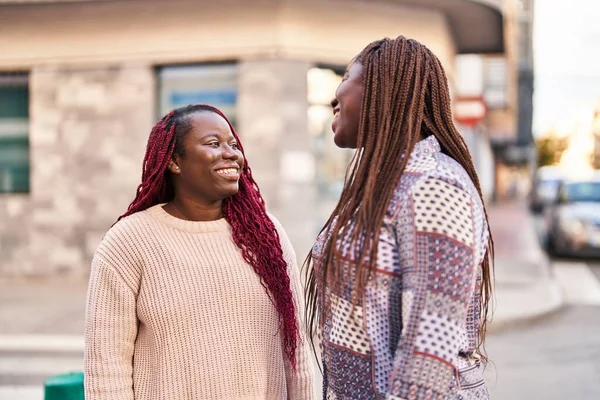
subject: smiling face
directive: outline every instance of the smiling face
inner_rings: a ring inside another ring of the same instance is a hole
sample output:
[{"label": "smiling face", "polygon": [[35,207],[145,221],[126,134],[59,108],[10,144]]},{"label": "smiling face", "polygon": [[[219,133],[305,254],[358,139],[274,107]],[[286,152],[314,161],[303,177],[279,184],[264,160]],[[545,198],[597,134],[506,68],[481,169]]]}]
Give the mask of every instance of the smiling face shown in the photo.
[{"label": "smiling face", "polygon": [[334,117],[332,124],[332,129],[334,133],[334,141],[337,146],[343,148],[356,148],[357,144],[362,100],[364,95],[363,72],[363,68],[360,62],[353,61],[348,67],[341,83],[336,91],[335,99],[332,102]]},{"label": "smiling face", "polygon": [[189,131],[183,135],[182,154],[174,154],[169,169],[173,176],[173,182],[176,196],[183,196],[208,205],[218,202],[236,194],[239,189],[239,180],[244,161],[243,153],[238,149],[237,142],[226,120],[216,113],[208,111],[199,111],[190,116]]}]

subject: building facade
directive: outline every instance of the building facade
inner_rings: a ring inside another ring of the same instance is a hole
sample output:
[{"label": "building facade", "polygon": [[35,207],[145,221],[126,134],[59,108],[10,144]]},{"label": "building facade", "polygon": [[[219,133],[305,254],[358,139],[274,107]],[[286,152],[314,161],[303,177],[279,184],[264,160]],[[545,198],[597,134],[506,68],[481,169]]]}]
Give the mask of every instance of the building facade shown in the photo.
[{"label": "building facade", "polygon": [[[496,161],[496,172],[497,196],[499,200],[510,196],[515,185],[522,187],[524,191],[516,195],[524,195],[528,190],[528,186],[516,182],[528,183],[535,169],[535,147],[532,130],[533,112],[534,68],[533,45],[534,0],[503,0],[503,7],[505,18],[505,54],[503,62],[496,57],[485,57],[488,63],[498,63],[497,68],[503,69],[505,93],[505,102],[497,105],[491,112],[487,121]],[[499,81],[502,75],[490,69],[488,73],[488,90],[493,89],[495,82]]]},{"label": "building facade", "polygon": [[283,223],[302,260],[336,199],[349,155],[331,147],[331,112],[327,105],[348,61],[370,41],[402,34],[424,42],[440,57],[454,86],[455,55],[463,53],[502,53],[502,14],[496,6],[484,1],[451,0],[357,1],[280,0],[201,2],[186,0],[56,1],[0,1],[0,184],[0,276],[72,274],[87,274],[90,258],[107,229],[132,201],[140,176],[145,145],[152,125],[168,110],[184,104],[206,102],[222,108],[235,124],[244,144],[248,159],[269,208]]},{"label": "building facade", "polygon": [[591,164],[594,169],[600,170],[600,104],[595,108],[592,125],[593,143],[593,150]]},{"label": "building facade", "polygon": [[[535,168],[535,147],[532,130],[534,77],[533,36],[534,0],[494,0],[494,4],[502,9],[504,17],[504,36],[505,50],[503,54],[478,55],[474,54],[458,56],[458,77],[466,77],[466,81],[459,79],[458,86],[459,94],[482,98],[485,103],[486,115],[480,125],[471,128],[476,131],[475,140],[482,144],[486,142],[492,146],[490,150],[486,144],[485,154],[492,152],[492,157],[485,157],[484,165],[478,167],[483,171],[493,171],[493,183],[487,190],[492,190],[494,199],[499,201],[514,196],[523,196],[528,192],[530,179]],[[488,158],[494,165],[489,165]]]}]

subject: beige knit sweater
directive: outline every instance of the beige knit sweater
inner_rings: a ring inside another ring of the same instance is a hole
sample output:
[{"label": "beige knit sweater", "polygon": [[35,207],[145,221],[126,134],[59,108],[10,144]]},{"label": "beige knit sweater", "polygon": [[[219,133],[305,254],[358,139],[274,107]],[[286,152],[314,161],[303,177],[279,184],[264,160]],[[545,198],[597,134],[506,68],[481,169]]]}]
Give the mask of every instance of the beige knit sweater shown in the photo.
[{"label": "beige knit sweater", "polygon": [[[85,339],[85,384],[86,400],[99,400],[258,399],[314,399],[308,347],[304,334],[297,355],[297,374],[292,371],[284,353],[278,323],[278,315],[252,267],[244,261],[238,248],[232,240],[230,225],[223,219],[207,222],[184,221],[169,214],[159,205],[121,220],[105,236],[93,259],[88,294]],[[279,222],[273,218],[280,236],[299,312],[302,308],[299,273],[293,248]]]}]

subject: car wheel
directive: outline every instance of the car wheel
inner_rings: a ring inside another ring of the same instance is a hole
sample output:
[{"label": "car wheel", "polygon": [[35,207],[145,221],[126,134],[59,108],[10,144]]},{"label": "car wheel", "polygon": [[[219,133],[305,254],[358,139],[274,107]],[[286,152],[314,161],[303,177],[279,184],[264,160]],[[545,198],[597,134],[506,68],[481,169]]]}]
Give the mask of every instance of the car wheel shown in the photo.
[{"label": "car wheel", "polygon": [[554,256],[558,256],[560,252],[556,243],[556,241],[555,234],[549,232],[546,241],[546,249],[549,255]]}]

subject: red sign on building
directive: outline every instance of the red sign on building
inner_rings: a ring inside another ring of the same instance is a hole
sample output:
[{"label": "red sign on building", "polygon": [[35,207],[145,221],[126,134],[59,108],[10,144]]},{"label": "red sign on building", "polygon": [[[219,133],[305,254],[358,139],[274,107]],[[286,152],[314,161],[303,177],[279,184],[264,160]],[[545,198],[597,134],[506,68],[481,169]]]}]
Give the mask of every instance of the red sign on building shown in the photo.
[{"label": "red sign on building", "polygon": [[454,103],[454,117],[459,124],[469,126],[475,126],[483,121],[487,114],[487,107],[483,98],[479,96],[475,96],[471,97],[458,97]]}]

